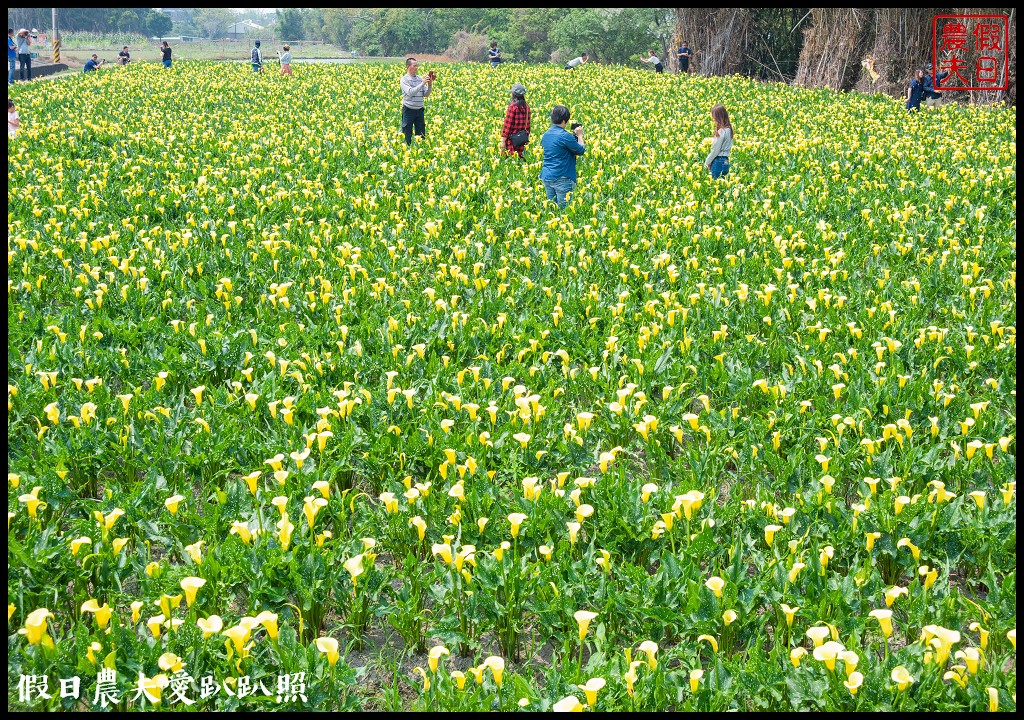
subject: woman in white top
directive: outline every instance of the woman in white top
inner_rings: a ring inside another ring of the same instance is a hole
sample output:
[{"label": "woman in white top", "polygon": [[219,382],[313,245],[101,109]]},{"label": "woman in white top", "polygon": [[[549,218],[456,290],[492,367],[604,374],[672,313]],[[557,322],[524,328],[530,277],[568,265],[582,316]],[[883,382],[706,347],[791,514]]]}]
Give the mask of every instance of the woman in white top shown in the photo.
[{"label": "woman in white top", "polygon": [[730,168],[729,159],[734,137],[730,120],[726,108],[719,103],[712,108],[711,115],[715,123],[715,129],[712,136],[713,141],[711,150],[706,159],[704,165],[710,172],[713,179],[717,179],[728,174]]},{"label": "woman in white top", "polygon": [[283,47],[284,53],[279,53],[279,58],[281,65],[280,73],[283,75],[292,75],[292,71],[291,66],[292,58],[290,49],[290,45],[285,44]]},{"label": "woman in white top", "polygon": [[641,62],[653,64],[655,72],[662,73],[664,69],[660,59],[655,54],[653,50],[648,50],[648,58],[641,58]]}]

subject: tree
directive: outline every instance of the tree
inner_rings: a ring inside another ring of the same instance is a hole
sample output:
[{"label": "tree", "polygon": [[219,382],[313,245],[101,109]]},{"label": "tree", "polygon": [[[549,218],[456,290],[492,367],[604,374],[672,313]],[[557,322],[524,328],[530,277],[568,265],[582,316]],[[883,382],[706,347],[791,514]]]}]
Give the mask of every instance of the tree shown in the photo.
[{"label": "tree", "polygon": [[228,27],[236,21],[236,14],[227,8],[210,7],[197,9],[195,16],[196,24],[206,37],[213,39],[217,39],[224,36],[228,31]]},{"label": "tree", "polygon": [[118,31],[127,33],[138,32],[143,29],[143,23],[139,13],[132,9],[116,9],[111,11],[110,20],[109,22],[113,29]]},{"label": "tree", "polygon": [[311,8],[305,10],[303,14],[303,35],[304,39],[310,40],[327,41],[324,31],[324,17],[323,10],[318,8]]},{"label": "tree", "polygon": [[164,13],[156,11],[149,11],[145,18],[145,24],[148,34],[153,37],[162,37],[169,36],[173,28],[173,22],[170,16]]},{"label": "tree", "polygon": [[284,40],[301,40],[305,39],[305,33],[304,12],[296,8],[283,8],[277,12],[276,21],[276,34],[279,39]]},{"label": "tree", "polygon": [[604,34],[604,28],[600,18],[593,10],[577,8],[569,11],[558,20],[552,29],[550,36],[558,50],[564,51],[568,57],[575,57],[583,52],[587,52],[596,59],[605,57],[600,53],[596,52],[594,48],[598,45]]}]

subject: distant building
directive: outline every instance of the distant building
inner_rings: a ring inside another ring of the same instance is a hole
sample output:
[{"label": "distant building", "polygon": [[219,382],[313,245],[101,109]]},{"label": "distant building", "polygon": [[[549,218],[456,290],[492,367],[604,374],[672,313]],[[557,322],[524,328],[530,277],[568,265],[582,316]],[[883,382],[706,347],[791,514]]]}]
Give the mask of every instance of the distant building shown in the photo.
[{"label": "distant building", "polygon": [[248,20],[244,20],[232,24],[228,26],[225,37],[229,39],[239,40],[251,37],[264,29],[264,27],[258,24]]}]

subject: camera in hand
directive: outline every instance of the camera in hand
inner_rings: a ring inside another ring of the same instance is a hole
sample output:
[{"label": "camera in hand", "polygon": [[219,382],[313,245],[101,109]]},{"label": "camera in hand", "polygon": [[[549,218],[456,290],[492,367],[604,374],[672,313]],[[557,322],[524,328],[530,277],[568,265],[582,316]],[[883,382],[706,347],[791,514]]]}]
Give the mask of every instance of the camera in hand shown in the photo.
[{"label": "camera in hand", "polygon": [[582,124],[573,122],[575,123],[571,123],[570,130],[574,131],[578,128],[582,128]]}]

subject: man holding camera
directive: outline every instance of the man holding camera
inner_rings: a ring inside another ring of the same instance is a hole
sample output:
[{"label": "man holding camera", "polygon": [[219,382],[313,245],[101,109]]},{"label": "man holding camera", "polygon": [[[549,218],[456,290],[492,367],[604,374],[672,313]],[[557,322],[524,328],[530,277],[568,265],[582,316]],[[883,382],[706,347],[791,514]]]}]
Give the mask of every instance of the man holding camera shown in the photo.
[{"label": "man holding camera", "polygon": [[565,129],[570,117],[570,111],[564,106],[556,105],[551,112],[552,126],[543,134],[541,142],[544,156],[540,178],[544,185],[548,200],[555,201],[560,209],[565,209],[567,202],[567,196],[573,192],[577,179],[576,158],[584,154],[585,150],[582,126],[575,122],[571,127],[571,133]]},{"label": "man holding camera", "polygon": [[16,47],[19,64],[19,77],[21,81],[30,81],[31,77],[32,57],[30,48],[32,44],[29,31],[26,29],[21,29],[17,34],[16,43]]},{"label": "man holding camera", "polygon": [[418,75],[418,63],[413,57],[406,60],[407,73],[399,80],[403,98],[402,105],[402,120],[401,127],[405,137],[406,144],[411,145],[413,132],[423,138],[425,131],[424,98],[430,94],[436,76],[434,72],[430,71],[425,79]]},{"label": "man holding camera", "polygon": [[97,54],[93,54],[84,64],[83,71],[85,73],[97,71],[107,60],[99,60]]}]

